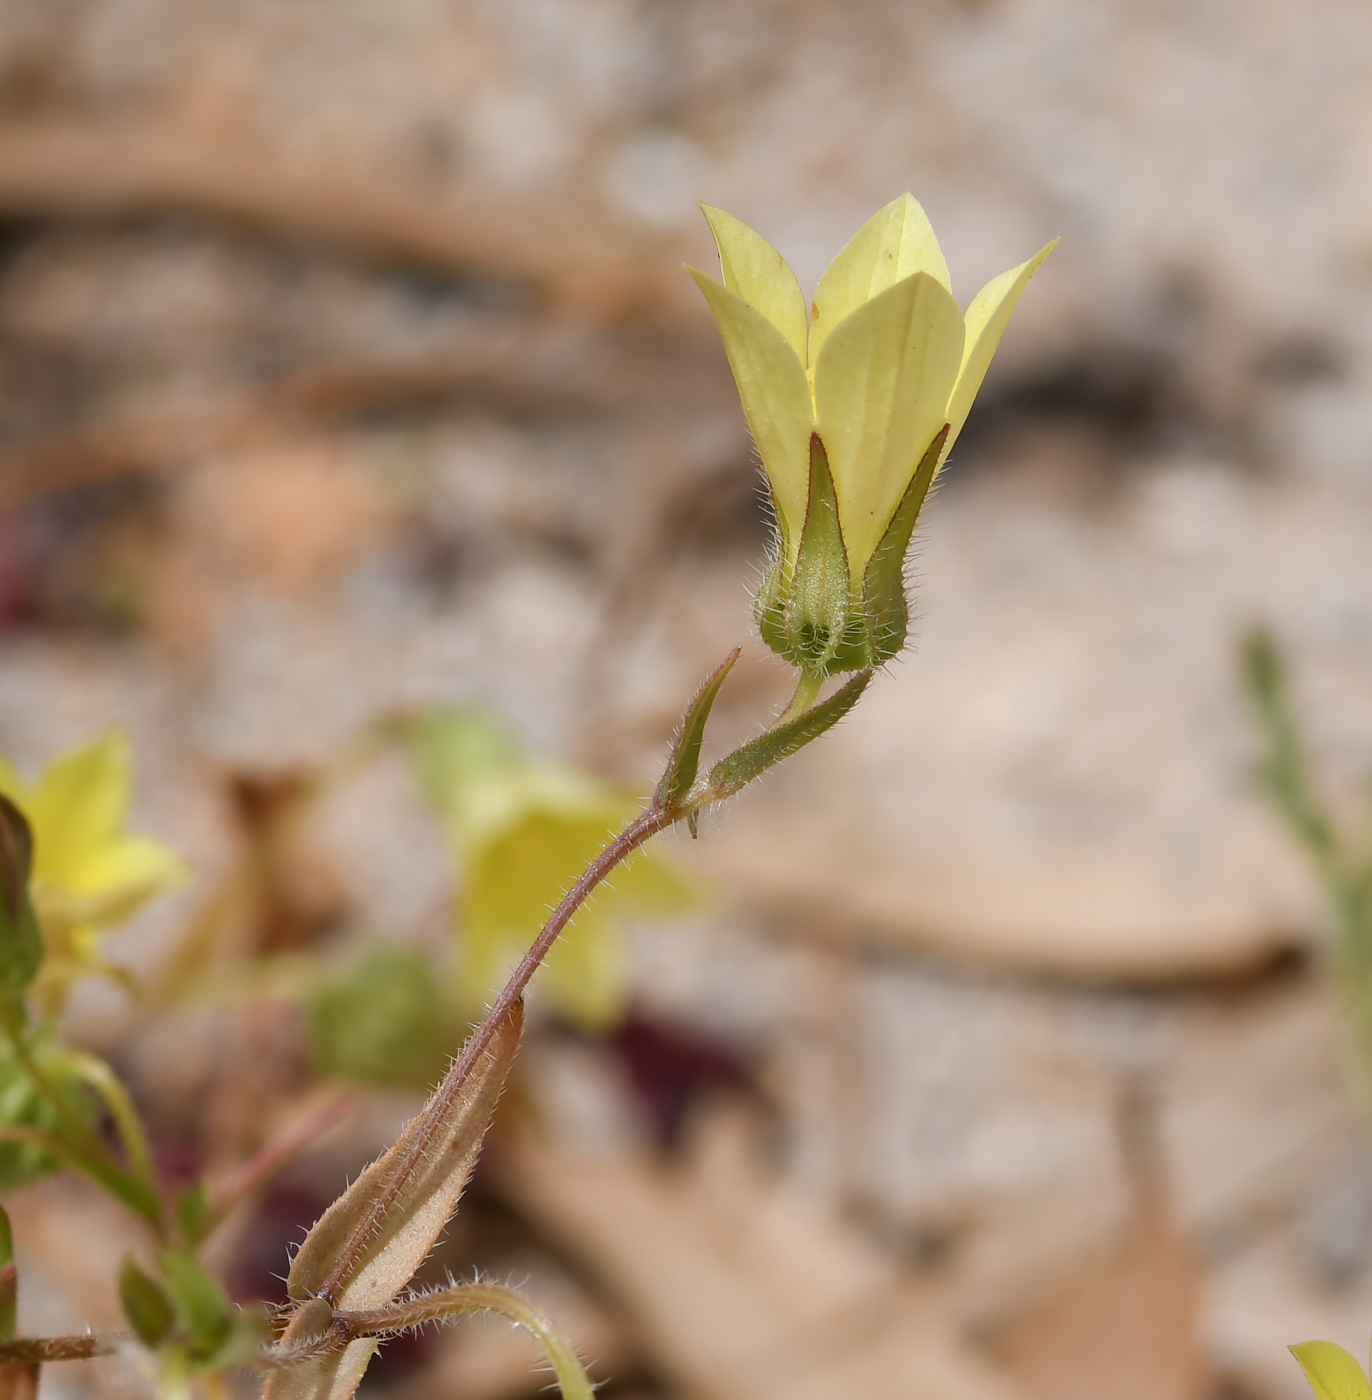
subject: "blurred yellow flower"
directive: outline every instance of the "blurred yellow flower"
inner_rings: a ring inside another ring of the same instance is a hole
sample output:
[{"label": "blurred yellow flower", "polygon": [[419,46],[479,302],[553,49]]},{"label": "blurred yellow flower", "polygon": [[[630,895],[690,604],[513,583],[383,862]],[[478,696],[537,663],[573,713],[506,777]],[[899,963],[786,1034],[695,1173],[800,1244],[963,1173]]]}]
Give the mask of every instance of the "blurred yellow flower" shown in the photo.
[{"label": "blurred yellow flower", "polygon": [[[523,754],[500,726],[478,710],[438,710],[416,721],[410,732],[411,755],[423,785],[440,814],[462,868],[462,890],[457,910],[463,945],[455,987],[463,1011],[476,1012],[503,980],[567,889],[615,831],[640,810],[640,802],[577,768]],[[671,914],[689,905],[693,892],[657,855],[642,852],[584,905],[547,956],[542,978],[551,1002],[564,1016],[590,1031],[610,1029],[622,1016],[627,996],[627,965],[618,925],[636,914]]]},{"label": "blurred yellow flower", "polygon": [[148,899],[184,884],[189,872],[182,858],[157,839],[125,831],[132,799],[132,754],[126,734],[113,730],[56,758],[33,783],[25,783],[8,761],[0,757],[0,790],[25,814],[33,833],[32,898],[47,943],[47,958],[39,984],[40,993],[66,987],[75,977],[92,972],[119,972],[103,963],[98,953],[101,935],[129,919]]},{"label": "blurred yellow flower", "polygon": [[904,556],[919,508],[964,423],[1016,302],[1054,243],[986,284],[963,313],[953,297],[946,262],[923,208],[906,193],[873,216],[833,261],[820,280],[809,316],[798,280],[786,261],[754,230],[720,209],[702,205],[718,246],[723,282],[691,269],[719,323],[745,412],[768,479],[780,534],[780,551],[759,600],[759,624],[768,643],[808,673],[820,675],[878,664],[897,654],[905,640]]}]

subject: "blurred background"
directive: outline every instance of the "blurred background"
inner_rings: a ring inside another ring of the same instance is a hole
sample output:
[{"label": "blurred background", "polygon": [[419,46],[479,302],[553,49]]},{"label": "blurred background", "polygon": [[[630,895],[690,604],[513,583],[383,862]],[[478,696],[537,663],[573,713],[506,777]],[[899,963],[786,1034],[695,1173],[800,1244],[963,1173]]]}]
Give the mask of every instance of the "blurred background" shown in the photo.
[{"label": "blurred background", "polygon": [[[714,325],[681,264],[715,267],[697,198],[750,221],[790,258],[807,288],[867,215],[908,187],[928,208],[961,298],[1056,235],[1063,242],[1028,290],[919,536],[916,643],[840,729],[660,856],[690,895],[670,918],[629,902],[614,915],[608,1000],[579,1020],[546,997],[478,1181],[433,1268],[522,1280],[608,1377],[606,1400],[1070,1400],[1297,1400],[1306,1387],[1285,1346],[1322,1335],[1365,1355],[1372,1319],[1372,1155],[1342,1079],[1316,887],[1251,781],[1256,742],[1234,661],[1239,633],[1262,620],[1280,637],[1332,800],[1353,805],[1372,761],[1372,12],[1351,0],[920,0],[0,0],[0,750],[26,772],[114,724],[133,737],[139,826],[186,854],[197,879],[109,941],[106,952],[167,993],[138,1000],[99,980],[76,987],[67,1029],[125,1072],[169,1162],[241,1161],[346,1070],[374,971],[329,1003],[345,1050],[321,1057],[300,968],[345,967],[357,948],[460,961],[462,871],[402,756],[357,737],[439,706],[477,706],[535,761],[573,764],[612,790],[647,793],[688,693],[745,634],[768,531],[751,449]],[[14,1196],[28,1331],[107,1325],[128,1228],[81,1183],[58,1177]],[[418,1103],[416,1088],[358,1089],[349,1121],[292,1165],[237,1224],[219,1262],[240,1297],[280,1296],[286,1246]],[[398,1400],[517,1400],[547,1381],[505,1327],[466,1326],[390,1347],[365,1384]],[[713,743],[752,734],[787,696],[786,669],[752,640],[720,704]],[[138,1394],[139,1379],[116,1365],[47,1367],[45,1396]],[[403,1056],[420,992],[398,972],[379,1034]]]}]

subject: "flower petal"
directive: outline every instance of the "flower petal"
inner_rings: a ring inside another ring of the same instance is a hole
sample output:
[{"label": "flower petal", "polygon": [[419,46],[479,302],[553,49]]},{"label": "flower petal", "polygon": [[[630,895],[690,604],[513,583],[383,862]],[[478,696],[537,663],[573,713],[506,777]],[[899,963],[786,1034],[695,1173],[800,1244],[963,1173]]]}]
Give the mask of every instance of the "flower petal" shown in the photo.
[{"label": "flower petal", "polygon": [[769,480],[785,547],[793,558],[805,516],[808,494],[810,436],[813,429],[810,391],[803,364],[781,331],[737,294],[695,269],[689,269],[708,301],[718,322],[746,416]]},{"label": "flower petal", "polygon": [[34,878],[45,880],[76,889],[89,862],[99,859],[106,844],[115,840],[128,814],[132,797],[132,759],[128,737],[116,729],[57,758],[43,773],[32,789],[25,809],[34,830]]},{"label": "flower petal", "polygon": [[991,280],[976,295],[966,312],[966,335],[961,368],[949,402],[948,417],[951,427],[945,452],[945,459],[962,428],[1013,310],[1028,281],[1060,240],[1054,239],[1029,260]]},{"label": "flower petal", "polygon": [[817,286],[809,338],[808,365],[815,366],[824,340],[845,317],[884,290],[920,271],[927,274],[952,293],[946,261],[923,207],[907,192],[874,214],[831,263]]},{"label": "flower petal", "polygon": [[903,496],[925,449],[945,422],[948,401],[963,354],[963,317],[950,292],[931,275],[919,272],[883,292],[848,316],[827,338],[814,373],[819,432],[827,449],[852,576],[859,579]]},{"label": "flower petal", "polygon": [[[124,834],[113,838],[89,854],[78,870],[71,872],[64,886],[73,895],[88,899],[104,898],[113,901],[111,909],[91,921],[102,925],[122,922],[141,904],[158,894],[178,888],[189,879],[189,869],[178,854],[154,838],[139,834]],[[126,911],[118,906],[125,899],[131,905]]]},{"label": "flower petal", "polygon": [[1317,1340],[1294,1345],[1289,1348],[1303,1369],[1317,1400],[1369,1400],[1372,1394],[1367,1378],[1357,1360],[1343,1348],[1331,1342]]},{"label": "flower petal", "polygon": [[718,248],[724,285],[765,316],[785,336],[803,364],[807,353],[808,321],[804,294],[792,269],[772,245],[753,229],[724,210],[702,203],[700,207],[712,231]]}]

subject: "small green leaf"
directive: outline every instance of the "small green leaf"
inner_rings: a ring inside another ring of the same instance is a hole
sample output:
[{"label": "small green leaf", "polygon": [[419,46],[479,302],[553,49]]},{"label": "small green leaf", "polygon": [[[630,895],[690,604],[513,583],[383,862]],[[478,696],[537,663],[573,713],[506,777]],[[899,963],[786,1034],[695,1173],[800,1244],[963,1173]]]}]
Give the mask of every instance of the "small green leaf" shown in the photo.
[{"label": "small green leaf", "polygon": [[133,1331],[146,1346],[154,1349],[174,1326],[175,1316],[172,1304],[162,1286],[128,1256],[121,1267],[118,1279],[119,1294],[125,1315]]},{"label": "small green leaf", "polygon": [[762,640],[772,651],[784,657],[788,656],[788,643],[784,626],[786,600],[789,589],[789,567],[784,550],[779,543],[754,602],[755,621]]},{"label": "small green leaf", "polygon": [[1302,1367],[1317,1400],[1372,1400],[1372,1389],[1359,1363],[1348,1351],[1334,1343],[1317,1340],[1291,1346],[1290,1350]]},{"label": "small green leaf", "polygon": [[950,427],[946,423],[927,448],[886,532],[867,566],[864,582],[864,604],[871,664],[882,664],[898,655],[905,643],[909,618],[906,594],[905,561],[911,537],[935,476]]},{"label": "small green leaf", "polygon": [[741,654],[741,648],[735,648],[721,665],[701,686],[688,706],[673,742],[667,765],[655,796],[656,805],[670,808],[686,797],[696,780],[705,728],[715,700],[724,681]]},{"label": "small green leaf", "polygon": [[798,751],[838,723],[855,705],[874,674],[868,670],[857,674],[829,699],[814,706],[788,723],[780,725],[739,748],[715,765],[710,774],[709,783],[713,799],[720,800],[737,792],[766,770]]},{"label": "small green leaf", "polygon": [[32,832],[28,821],[18,807],[0,792],[0,991],[9,1007],[6,1018],[9,1024],[22,1023],[22,997],[42,966],[44,951],[42,935],[30,901],[29,886],[33,852]]},{"label": "small green leaf", "polygon": [[[67,1142],[69,1124],[48,1098],[37,1088],[16,1055],[8,1038],[0,1036],[0,1126],[30,1128],[57,1140]],[[50,1082],[64,1097],[69,1113],[88,1125],[95,1122],[96,1111],[94,1102],[81,1083],[69,1074],[65,1053],[53,1043],[53,1027],[45,1026],[22,1032],[26,1048]],[[18,1140],[0,1142],[0,1194],[7,1193],[60,1169],[64,1162],[37,1144]]]},{"label": "small green leaf", "polygon": [[787,659],[810,675],[825,675],[846,634],[849,618],[849,568],[825,446],[818,434],[812,434],[810,442],[810,476],[807,512],[784,613],[784,626],[789,647]]},{"label": "small green leaf", "polygon": [[450,1053],[461,1043],[465,1026],[444,1001],[433,959],[416,950],[385,946],[370,950],[350,966],[321,980],[309,994],[309,1049],[312,1064],[319,1073],[369,1087],[429,1088],[443,1073]]},{"label": "small green leaf", "polygon": [[208,1193],[203,1181],[177,1192],[175,1207],[177,1221],[184,1241],[193,1250],[203,1241],[212,1220]]},{"label": "small green leaf", "polygon": [[171,1306],[177,1321],[191,1343],[191,1354],[199,1360],[218,1349],[229,1335],[232,1325],[231,1305],[221,1286],[189,1253],[181,1250],[168,1250],[161,1255],[161,1263],[167,1282]]},{"label": "small green leaf", "polygon": [[1270,632],[1256,628],[1245,636],[1241,645],[1241,669],[1265,745],[1258,767],[1258,778],[1294,834],[1317,862],[1326,862],[1338,854],[1336,830],[1316,790],[1280,653]]},{"label": "small green leaf", "polygon": [[490,715],[479,709],[467,707],[443,707],[424,713],[406,727],[411,759],[426,796],[445,817],[451,816],[454,798],[476,774],[513,763],[519,759],[518,745],[511,734]]},{"label": "small green leaf", "polygon": [[0,1343],[13,1340],[16,1334],[17,1296],[17,1270],[15,1261],[11,1226],[7,1213],[0,1207]]}]

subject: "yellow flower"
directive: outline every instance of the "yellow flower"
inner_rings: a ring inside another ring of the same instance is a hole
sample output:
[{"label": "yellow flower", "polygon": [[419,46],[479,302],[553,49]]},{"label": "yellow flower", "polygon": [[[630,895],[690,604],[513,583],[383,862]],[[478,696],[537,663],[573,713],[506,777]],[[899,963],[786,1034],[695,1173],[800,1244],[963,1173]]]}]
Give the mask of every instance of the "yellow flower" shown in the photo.
[{"label": "yellow flower", "polygon": [[810,316],[798,280],[786,261],[755,231],[722,210],[702,205],[719,249],[723,283],[690,269],[716,316],[749,424],[767,475],[780,534],[780,549],[758,601],[759,624],[766,642],[812,676],[876,665],[899,653],[906,636],[903,560],[920,507],[962,427],[1020,293],[1056,242],[982,287],[964,314],[953,297],[946,262],[923,208],[906,193],[873,216],[832,262],[818,284]]},{"label": "yellow flower", "polygon": [[[458,708],[434,711],[416,721],[409,732],[412,760],[427,792],[442,817],[462,867],[462,892],[458,908],[463,943],[456,990],[462,1011],[476,1011],[501,983],[559,900],[613,833],[642,808],[636,799],[573,767],[520,753],[511,736],[482,712]],[[619,923],[635,913],[669,914],[689,905],[693,892],[657,855],[644,852],[627,865],[580,910],[548,955],[543,978],[552,1003],[567,1017],[588,1030],[607,1030],[622,1017],[628,993],[626,960],[619,935]]]},{"label": "yellow flower", "polygon": [[102,963],[98,954],[100,935],[130,918],[148,899],[183,884],[189,874],[180,856],[155,839],[124,830],[132,800],[132,758],[128,739],[121,731],[111,731],[56,758],[32,785],[23,781],[8,762],[0,757],[0,790],[25,814],[33,833],[32,897],[48,948],[42,979],[48,990],[64,987],[77,976],[94,971],[115,971]]}]

